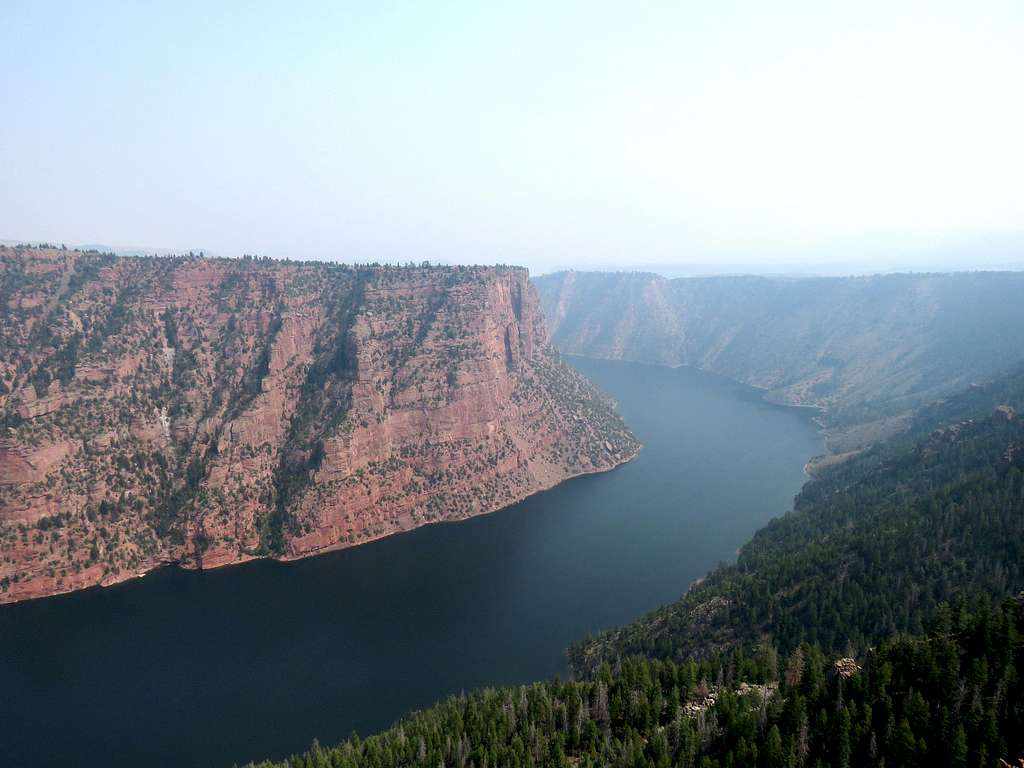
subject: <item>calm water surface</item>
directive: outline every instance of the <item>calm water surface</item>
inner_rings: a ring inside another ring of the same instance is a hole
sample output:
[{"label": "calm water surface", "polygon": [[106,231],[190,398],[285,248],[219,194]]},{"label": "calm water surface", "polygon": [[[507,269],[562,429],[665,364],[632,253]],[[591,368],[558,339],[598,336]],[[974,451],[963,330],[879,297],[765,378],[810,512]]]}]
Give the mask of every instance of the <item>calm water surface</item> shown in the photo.
[{"label": "calm water surface", "polygon": [[807,414],[762,403],[754,391],[697,371],[575,359],[571,362],[613,395],[644,447],[638,459],[608,474],[579,478],[508,509],[462,523],[436,525],[352,549],[292,563],[259,562],[203,573],[166,569],[131,583],[0,608],[0,764],[7,766],[227,766],[264,757],[281,757],[306,747],[315,736],[325,744],[385,727],[408,709],[423,707],[452,692],[567,674],[564,649],[573,639],[624,622],[677,597],[688,584],[734,552],[765,521],[788,510],[804,479],[802,464],[824,447]]}]

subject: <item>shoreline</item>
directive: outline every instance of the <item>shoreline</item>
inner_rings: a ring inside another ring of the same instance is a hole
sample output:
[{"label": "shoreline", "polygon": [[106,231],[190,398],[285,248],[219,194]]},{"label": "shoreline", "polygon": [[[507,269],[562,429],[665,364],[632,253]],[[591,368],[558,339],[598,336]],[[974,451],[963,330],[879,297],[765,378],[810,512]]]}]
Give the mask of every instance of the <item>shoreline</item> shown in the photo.
[{"label": "shoreline", "polygon": [[523,495],[493,508],[485,509],[465,516],[434,520],[407,528],[398,528],[355,542],[340,542],[302,554],[288,555],[261,555],[245,556],[206,567],[198,567],[180,560],[164,560],[143,571],[129,574],[115,580],[21,597],[13,600],[4,600],[4,594],[0,593],[0,611],[9,606],[64,596],[96,589],[107,589],[138,580],[169,567],[198,572],[210,572],[255,561],[267,560],[285,563],[294,562],[334,552],[350,549],[429,526],[451,523],[455,524],[508,509],[538,494],[543,493],[577,478],[610,472],[634,460],[643,448],[642,444],[638,444],[636,450],[624,458],[618,460],[606,467],[590,469],[568,475],[552,483],[543,484]]},{"label": "shoreline", "polygon": [[829,448],[830,430],[823,424],[823,417],[829,412],[825,406],[779,402],[767,396],[770,391],[767,387],[742,381],[721,373],[685,363],[665,364],[621,358],[602,357],[573,352],[559,352],[566,357],[603,362],[650,366],[656,368],[671,370],[688,370],[714,377],[751,390],[759,395],[759,400],[767,405],[806,412],[823,438],[825,453],[810,457],[803,465],[803,472],[808,481],[815,479],[815,469],[840,463],[860,452],[862,448],[846,451],[834,451]]},{"label": "shoreline", "polygon": [[[829,412],[826,406],[802,403],[781,402],[767,397],[771,390],[765,386],[746,382],[723,373],[705,368],[685,363],[669,364],[632,359],[624,357],[614,358],[591,355],[575,352],[559,352],[564,356],[604,362],[619,363],[627,363],[633,365],[641,365],[670,370],[688,370],[719,378],[737,385],[743,386],[760,393],[765,404],[781,407],[808,411],[812,411],[818,416],[823,416]],[[826,431],[825,427],[815,418],[816,423],[822,431]]]}]

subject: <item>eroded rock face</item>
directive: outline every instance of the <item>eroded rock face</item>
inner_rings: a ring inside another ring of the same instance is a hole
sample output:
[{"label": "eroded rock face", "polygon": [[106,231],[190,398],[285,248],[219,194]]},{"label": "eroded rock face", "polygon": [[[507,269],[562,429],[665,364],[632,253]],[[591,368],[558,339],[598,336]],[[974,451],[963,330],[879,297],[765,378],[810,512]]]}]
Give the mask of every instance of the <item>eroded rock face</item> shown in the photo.
[{"label": "eroded rock face", "polygon": [[631,458],[639,448],[606,398],[554,354],[527,272],[512,268],[372,267],[180,258],[126,258],[64,250],[1,249],[0,311],[5,319],[0,340],[0,603],[124,580],[170,560],[192,567],[214,567],[262,556],[294,558],[351,545],[434,521],[459,519],[498,509],[577,474],[605,470]]}]

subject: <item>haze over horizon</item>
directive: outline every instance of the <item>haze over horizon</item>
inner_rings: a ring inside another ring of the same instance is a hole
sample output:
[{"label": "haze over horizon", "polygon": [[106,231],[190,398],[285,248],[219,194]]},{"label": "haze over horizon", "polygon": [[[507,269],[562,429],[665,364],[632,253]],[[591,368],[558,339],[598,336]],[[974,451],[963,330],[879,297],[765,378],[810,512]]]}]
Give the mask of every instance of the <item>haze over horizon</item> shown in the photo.
[{"label": "haze over horizon", "polygon": [[1024,0],[779,0],[546,0],[249,0],[0,0],[0,351],[0,711],[0,767],[349,768],[928,768],[1024,767],[1024,344]]},{"label": "haze over horizon", "polygon": [[541,272],[564,266],[611,268],[689,265],[694,272],[741,271],[807,272],[1017,267],[1024,264],[1024,198],[1017,189],[1024,170],[1024,100],[1020,99],[1024,5],[995,1],[975,4],[867,2],[841,9],[810,2],[701,4],[524,3],[505,9],[462,3],[336,7],[332,4],[185,6],[8,3],[0,33],[0,87],[11,111],[0,129],[0,164],[8,181],[0,193],[0,237],[290,257],[369,261],[510,262]]}]

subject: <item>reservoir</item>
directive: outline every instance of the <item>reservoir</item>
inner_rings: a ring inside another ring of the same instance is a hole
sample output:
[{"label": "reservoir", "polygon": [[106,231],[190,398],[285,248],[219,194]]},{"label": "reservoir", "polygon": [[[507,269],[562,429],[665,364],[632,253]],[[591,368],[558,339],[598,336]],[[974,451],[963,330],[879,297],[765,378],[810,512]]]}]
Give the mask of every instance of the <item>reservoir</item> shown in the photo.
[{"label": "reservoir", "polygon": [[229,766],[267,757],[281,758],[307,747],[314,737],[327,744],[382,729],[406,712],[462,690],[526,682],[567,673],[565,647],[592,632],[624,623],[675,598],[718,562],[734,558],[737,548],[768,520],[787,511],[805,479],[803,464],[824,447],[808,411],[769,405],[754,390],[700,371],[573,358],[569,361],[611,395],[644,447],[637,459],[609,473],[578,478],[502,511],[463,522],[434,525],[351,549],[290,563],[259,561],[203,573],[167,568],[130,583],[0,607],[0,760],[6,766]]}]

